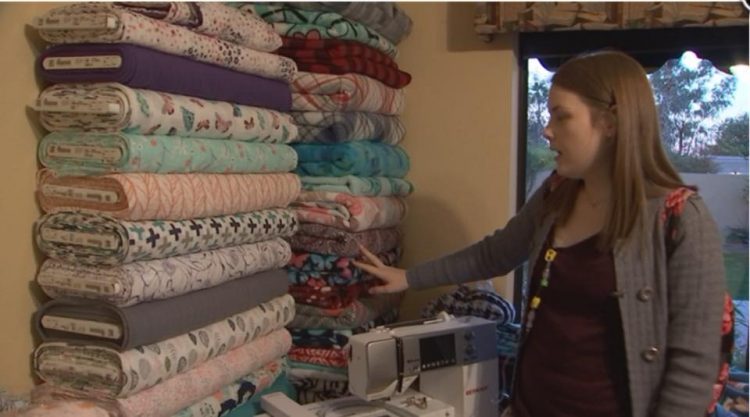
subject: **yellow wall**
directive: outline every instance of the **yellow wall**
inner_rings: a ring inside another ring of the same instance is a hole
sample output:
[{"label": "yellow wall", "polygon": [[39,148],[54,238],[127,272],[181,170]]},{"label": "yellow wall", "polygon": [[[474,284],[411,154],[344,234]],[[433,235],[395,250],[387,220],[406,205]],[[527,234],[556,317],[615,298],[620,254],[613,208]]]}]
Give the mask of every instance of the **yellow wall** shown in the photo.
[{"label": "yellow wall", "polygon": [[[513,55],[507,40],[489,44],[482,44],[471,31],[473,3],[402,3],[403,7],[414,20],[414,32],[400,46],[399,64],[413,75],[414,80],[407,90],[407,109],[403,117],[409,133],[404,144],[413,161],[409,178],[415,183],[416,192],[410,199],[410,213],[405,225],[405,266],[429,259],[478,239],[505,222],[512,211],[513,135]],[[33,62],[39,46],[37,37],[27,25],[33,18],[53,6],[47,3],[0,3],[0,56],[3,64],[0,91],[0,118],[5,146],[0,154],[0,231],[0,382],[0,386],[15,392],[27,391],[32,385],[29,355],[33,347],[30,318],[40,297],[32,282],[41,258],[32,243],[32,224],[40,213],[33,196],[36,166],[35,145],[42,132],[35,120],[35,114],[25,107],[37,97],[38,85],[33,74]],[[402,318],[415,317],[420,307],[435,291],[408,293]],[[502,290],[507,290],[504,279],[495,283]]]},{"label": "yellow wall", "polygon": [[[516,116],[513,106],[515,95],[515,59],[510,40],[506,38],[486,45],[473,32],[473,3],[414,3],[400,4],[414,21],[414,29],[410,36],[399,45],[399,66],[413,75],[413,81],[406,89],[407,105],[402,118],[408,131],[403,145],[411,157],[411,170],[408,177],[415,185],[415,193],[408,199],[410,211],[405,223],[405,251],[402,265],[407,267],[458,249],[481,238],[505,223],[513,209],[515,158],[513,135]],[[446,289],[442,288],[408,293],[402,308],[402,319],[415,318],[426,301]],[[511,280],[501,279],[494,284],[506,297],[512,294]]]}]

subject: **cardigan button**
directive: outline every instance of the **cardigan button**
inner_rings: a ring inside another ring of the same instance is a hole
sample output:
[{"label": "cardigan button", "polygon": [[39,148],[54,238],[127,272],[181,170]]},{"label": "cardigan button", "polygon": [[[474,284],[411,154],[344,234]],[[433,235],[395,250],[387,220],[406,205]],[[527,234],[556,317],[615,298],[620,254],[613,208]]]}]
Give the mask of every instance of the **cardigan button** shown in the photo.
[{"label": "cardigan button", "polygon": [[641,354],[642,359],[647,362],[654,362],[658,356],[659,350],[659,349],[653,346],[642,351]]},{"label": "cardigan button", "polygon": [[653,290],[649,287],[645,287],[641,289],[640,289],[637,294],[637,299],[642,302],[646,302],[650,300],[652,296],[653,292]]}]

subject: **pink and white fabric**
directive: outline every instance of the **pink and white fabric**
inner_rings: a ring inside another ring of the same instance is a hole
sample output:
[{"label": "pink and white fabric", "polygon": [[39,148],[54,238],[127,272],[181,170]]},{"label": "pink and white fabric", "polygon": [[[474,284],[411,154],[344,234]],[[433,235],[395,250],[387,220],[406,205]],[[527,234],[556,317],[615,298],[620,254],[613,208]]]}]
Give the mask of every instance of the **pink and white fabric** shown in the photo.
[{"label": "pink and white fabric", "polygon": [[407,206],[404,198],[392,197],[373,197],[357,196],[341,193],[317,191],[319,192],[302,192],[297,199],[291,206],[296,212],[298,219],[301,223],[316,223],[335,227],[355,232],[371,229],[393,227],[401,223],[407,212]]},{"label": "pink and white fabric", "polygon": [[347,112],[351,111],[370,112],[391,115],[401,114],[405,105],[405,98],[403,90],[390,88],[378,81],[368,77],[352,73],[339,75],[304,72],[299,71],[291,84],[293,101],[292,109],[296,111],[304,111],[327,112],[334,111]]},{"label": "pink and white fabric", "polygon": [[216,2],[170,2],[166,3],[158,2],[120,2],[115,4],[136,13],[173,24],[186,27],[195,32],[214,37],[259,51],[271,52],[281,47],[282,43],[281,37],[270,24],[255,16],[232,7]]},{"label": "pink and white fabric", "polygon": [[270,53],[257,51],[219,39],[197,33],[183,27],[147,17],[107,3],[80,3],[53,9],[38,19],[39,32],[41,37],[51,43],[130,43],[212,64],[242,72],[291,82],[297,72],[296,63],[291,59]]},{"label": "pink and white fabric", "polygon": [[270,174],[156,174],[140,173],[118,174],[90,177],[59,177],[49,170],[40,170],[38,177],[37,197],[44,212],[54,212],[79,209],[127,220],[147,220],[152,219],[177,220],[254,211],[274,207],[286,207],[299,195],[301,184],[298,176],[290,173]]}]

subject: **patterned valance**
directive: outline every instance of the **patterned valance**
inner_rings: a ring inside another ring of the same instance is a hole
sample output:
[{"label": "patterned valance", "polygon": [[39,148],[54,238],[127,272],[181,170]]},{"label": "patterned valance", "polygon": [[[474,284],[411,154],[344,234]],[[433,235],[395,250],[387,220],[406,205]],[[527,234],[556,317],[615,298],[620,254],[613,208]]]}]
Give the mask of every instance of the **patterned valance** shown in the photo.
[{"label": "patterned valance", "polygon": [[497,33],[516,32],[574,30],[608,30],[650,28],[731,26],[748,25],[748,11],[743,7],[742,2],[734,2],[483,2],[477,3],[474,25],[477,33],[488,41]]}]

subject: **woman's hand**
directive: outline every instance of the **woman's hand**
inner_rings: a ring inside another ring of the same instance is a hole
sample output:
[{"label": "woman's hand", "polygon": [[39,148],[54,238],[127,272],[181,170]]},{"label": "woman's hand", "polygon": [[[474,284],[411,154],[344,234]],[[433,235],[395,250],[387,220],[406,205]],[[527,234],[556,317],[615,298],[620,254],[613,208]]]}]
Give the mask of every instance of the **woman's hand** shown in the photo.
[{"label": "woman's hand", "polygon": [[371,287],[368,293],[373,294],[393,293],[405,291],[408,287],[406,276],[406,270],[384,265],[381,260],[360,244],[359,246],[360,250],[368,262],[354,261],[354,265],[368,273],[380,279],[383,283],[382,285]]}]

